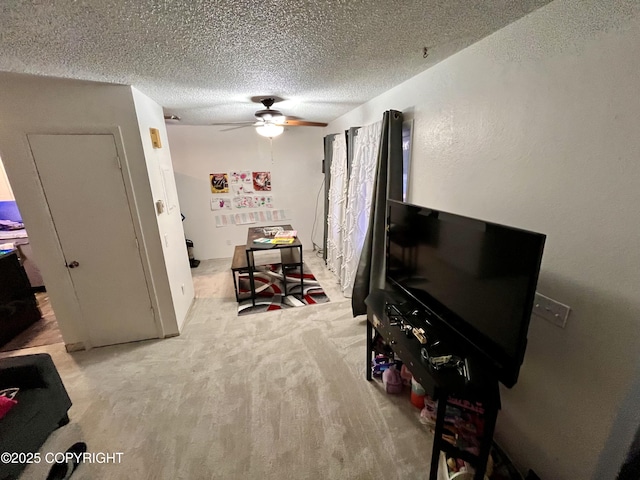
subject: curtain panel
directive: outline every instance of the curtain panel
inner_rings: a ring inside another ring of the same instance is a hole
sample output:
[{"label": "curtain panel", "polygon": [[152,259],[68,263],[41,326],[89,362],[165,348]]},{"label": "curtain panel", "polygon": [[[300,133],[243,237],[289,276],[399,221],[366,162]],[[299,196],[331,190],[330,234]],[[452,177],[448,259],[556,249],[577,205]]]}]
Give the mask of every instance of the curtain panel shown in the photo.
[{"label": "curtain panel", "polygon": [[327,256],[328,225],[329,199],[329,191],[331,183],[331,179],[330,170],[332,162],[333,146],[333,141],[337,134],[331,134],[324,137],[324,153],[323,172],[325,176],[324,185],[324,208],[325,216],[324,214],[323,243],[322,250],[323,258],[326,264]]},{"label": "curtain panel", "polygon": [[386,215],[387,199],[393,199],[402,201],[402,176],[403,170],[402,127],[403,117],[401,112],[391,110],[384,113],[381,127],[381,131],[370,211],[367,230],[359,260],[354,282],[352,298],[352,312],[354,317],[366,314],[365,300],[372,289],[384,288],[385,284],[386,234]]},{"label": "curtain panel", "polygon": [[342,246],[342,261],[340,275],[340,284],[344,296],[351,297],[355,280],[359,257],[364,243],[368,227],[375,176],[382,122],[377,123],[356,129],[350,129],[351,139],[349,151],[351,158],[349,179],[347,193],[348,200],[344,217],[344,228]]},{"label": "curtain panel", "polygon": [[343,258],[342,247],[344,231],[344,218],[346,210],[347,202],[348,170],[347,165],[347,145],[345,135],[338,135],[333,139],[332,161],[330,169],[331,183],[329,190],[328,228],[327,243],[327,268],[339,277],[341,271]]}]

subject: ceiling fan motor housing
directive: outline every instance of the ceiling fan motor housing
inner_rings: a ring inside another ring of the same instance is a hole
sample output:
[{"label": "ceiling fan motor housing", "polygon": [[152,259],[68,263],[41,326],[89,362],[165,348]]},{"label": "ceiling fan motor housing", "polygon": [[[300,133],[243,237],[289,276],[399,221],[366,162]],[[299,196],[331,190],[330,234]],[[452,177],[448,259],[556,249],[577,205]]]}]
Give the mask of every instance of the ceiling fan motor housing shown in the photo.
[{"label": "ceiling fan motor housing", "polygon": [[[261,135],[272,137],[281,134],[284,126],[305,126],[326,127],[328,123],[305,121],[307,120],[301,120],[296,117],[290,117],[288,118],[279,111],[271,108],[275,102],[277,97],[253,97],[252,101],[259,102],[263,104],[266,109],[258,110],[254,115],[258,122],[237,122],[213,124],[214,125],[242,125],[236,126],[230,129],[239,128],[246,126],[252,126],[256,127]],[[282,99],[278,99],[280,102]],[[265,129],[264,127],[270,127]]]},{"label": "ceiling fan motor housing", "polygon": [[255,116],[258,120],[268,122],[280,122],[285,120],[284,115],[280,111],[269,109],[264,110],[256,111]]}]

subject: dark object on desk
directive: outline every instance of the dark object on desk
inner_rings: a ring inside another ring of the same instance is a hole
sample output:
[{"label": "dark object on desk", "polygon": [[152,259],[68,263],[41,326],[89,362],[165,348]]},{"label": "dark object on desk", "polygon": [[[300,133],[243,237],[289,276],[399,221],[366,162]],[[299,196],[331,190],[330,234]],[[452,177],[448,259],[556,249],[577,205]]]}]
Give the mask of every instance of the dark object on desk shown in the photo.
[{"label": "dark object on desk", "polygon": [[[10,243],[19,249],[19,255],[23,266],[33,289],[45,291],[43,280],[38,267],[33,256],[27,232],[24,228],[22,217],[15,201],[0,201],[0,223],[4,222],[4,229],[0,227],[0,244],[6,243]],[[22,226],[19,230],[14,228]]]},{"label": "dark object on desk", "polygon": [[[0,359],[0,389],[11,388],[20,388],[15,398],[19,403],[0,420],[0,452],[36,453],[53,431],[69,422],[67,412],[72,404],[51,357],[46,354],[35,354]],[[23,463],[3,463],[0,475],[2,479],[16,479],[27,465]]]},{"label": "dark object on desk", "polygon": [[20,262],[26,273],[32,288],[37,291],[45,291],[43,279],[39,269],[35,261],[29,239],[25,229],[10,231],[0,231],[0,244],[6,243],[11,244],[18,252]]},{"label": "dark object on desk", "polygon": [[24,269],[20,264],[17,252],[14,250],[0,255],[0,346],[8,342],[42,317],[39,310],[27,276]]}]

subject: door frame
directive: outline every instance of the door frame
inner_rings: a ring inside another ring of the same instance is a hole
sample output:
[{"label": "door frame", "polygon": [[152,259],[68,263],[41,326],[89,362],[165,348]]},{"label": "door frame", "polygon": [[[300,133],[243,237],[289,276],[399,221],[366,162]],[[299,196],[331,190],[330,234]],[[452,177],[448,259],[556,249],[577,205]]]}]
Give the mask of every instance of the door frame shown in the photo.
[{"label": "door frame", "polygon": [[[120,160],[122,177],[134,231],[138,242],[138,249],[151,306],[154,324],[158,338],[165,338],[165,331],[160,316],[159,304],[153,280],[147,247],[145,243],[139,209],[135,199],[133,184],[121,129],[119,126],[112,126],[88,127],[70,127],[62,128],[58,127],[42,128],[22,133],[26,148],[36,175],[35,181],[44,201],[48,226],[54,232],[56,253],[60,254],[58,260],[65,266],[65,258],[49,207],[37,167],[28,138],[29,135],[109,135],[113,137],[117,153]],[[84,321],[80,321],[82,316],[78,300],[73,308],[76,314],[73,322],[75,328],[83,338],[82,345],[72,344],[67,344],[67,351],[84,348],[89,349],[93,347]],[[70,273],[67,268],[66,273],[67,284],[64,289],[73,288]],[[76,297],[73,289],[73,297]],[[143,168],[147,169],[146,163]],[[53,301],[55,307],[55,297]]]}]

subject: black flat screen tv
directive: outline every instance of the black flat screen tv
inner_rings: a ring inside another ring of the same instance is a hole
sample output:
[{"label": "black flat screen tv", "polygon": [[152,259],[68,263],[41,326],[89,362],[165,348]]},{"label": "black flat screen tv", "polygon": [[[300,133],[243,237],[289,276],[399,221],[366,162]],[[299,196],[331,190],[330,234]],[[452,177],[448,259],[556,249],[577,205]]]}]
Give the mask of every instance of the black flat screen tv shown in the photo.
[{"label": "black flat screen tv", "polygon": [[508,387],[512,387],[517,381],[526,348],[528,330],[546,235],[396,201],[390,200],[388,204],[388,233],[386,267],[386,282],[424,308],[426,313],[457,339],[462,337],[462,342],[491,369],[498,380]]}]

